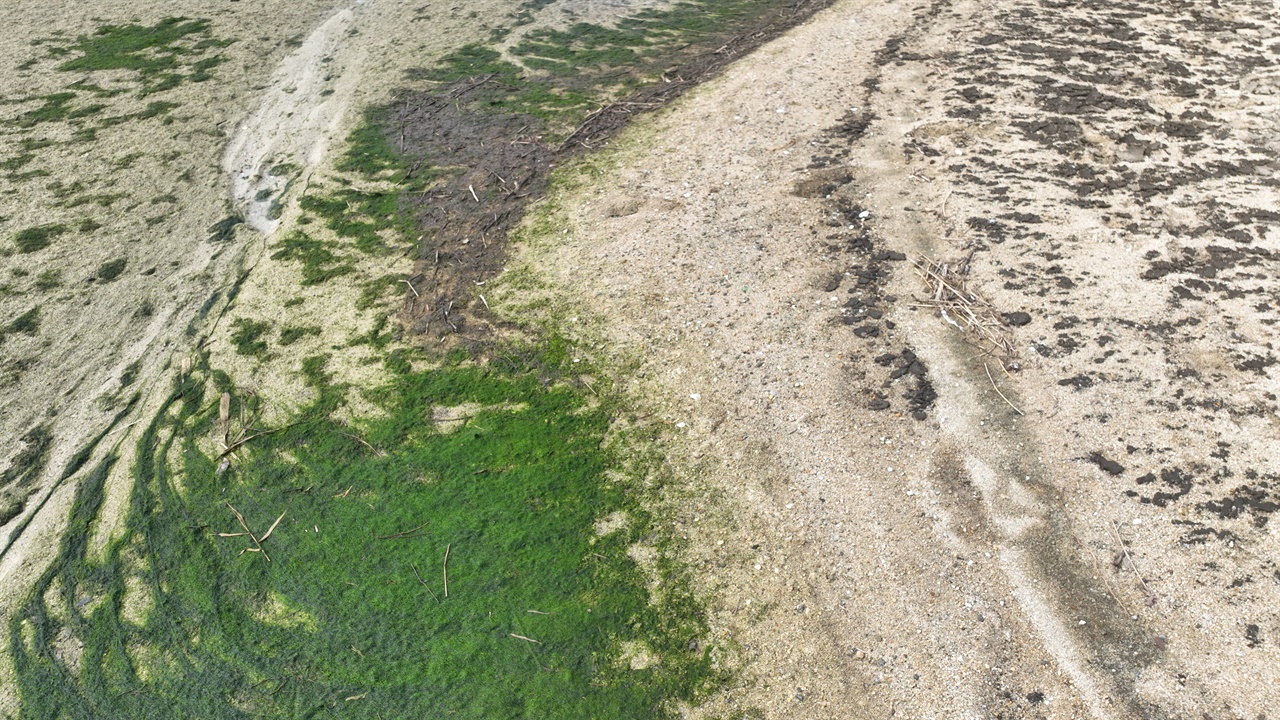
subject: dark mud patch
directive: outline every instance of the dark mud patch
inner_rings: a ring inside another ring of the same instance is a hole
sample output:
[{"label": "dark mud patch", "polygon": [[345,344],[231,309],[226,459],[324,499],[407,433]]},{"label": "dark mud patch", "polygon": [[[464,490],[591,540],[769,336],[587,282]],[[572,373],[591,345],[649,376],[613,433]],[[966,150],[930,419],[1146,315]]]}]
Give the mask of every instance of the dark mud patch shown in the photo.
[{"label": "dark mud patch", "polygon": [[412,281],[417,291],[406,298],[405,312],[411,333],[467,334],[469,307],[477,296],[475,288],[499,273],[506,258],[505,245],[508,232],[522,221],[528,202],[544,194],[557,152],[530,131],[530,116],[505,113],[481,114],[454,102],[488,80],[469,82],[459,81],[448,93],[422,93],[405,97],[401,110],[400,147],[434,165],[446,167],[447,179],[408,199],[421,233],[419,258]]},{"label": "dark mud patch", "polygon": [[1090,462],[1094,464],[1101,470],[1111,475],[1119,475],[1125,472],[1125,467],[1119,463],[1106,457],[1102,454],[1098,452],[1093,452],[1088,458]]},{"label": "dark mud patch", "polygon": [[433,89],[405,91],[378,116],[377,124],[398,152],[431,168],[440,177],[424,191],[404,197],[402,202],[416,214],[420,231],[418,258],[402,317],[411,332],[441,340],[451,337],[470,343],[490,337],[495,321],[478,289],[502,270],[509,233],[520,224],[530,203],[545,194],[551,172],[559,164],[605,144],[639,115],[660,108],[695,86],[718,75],[728,65],[829,5],[831,0],[755,0],[703,8],[701,4],[643,13],[612,30],[588,25],[577,26],[564,39],[573,51],[550,62],[547,54],[564,54],[548,43],[524,42],[513,50],[526,67],[518,67],[487,48],[470,46],[445,59],[439,66],[411,74],[435,84]]}]

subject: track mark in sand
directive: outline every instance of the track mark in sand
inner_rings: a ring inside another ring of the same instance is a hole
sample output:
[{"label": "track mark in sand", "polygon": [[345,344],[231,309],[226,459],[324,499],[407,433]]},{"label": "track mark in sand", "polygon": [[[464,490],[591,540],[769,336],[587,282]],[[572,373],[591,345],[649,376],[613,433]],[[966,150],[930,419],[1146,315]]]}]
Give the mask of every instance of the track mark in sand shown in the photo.
[{"label": "track mark in sand", "polygon": [[1045,648],[1069,678],[1094,717],[1099,718],[1114,717],[1106,708],[1103,696],[1093,678],[1082,665],[1089,660],[1084,657],[1060,614],[1053,610],[1043,592],[1038,589],[1033,573],[1028,566],[1032,564],[1021,549],[1005,548],[999,554],[1000,564],[1010,582],[1012,594],[1017,600],[1021,610],[1040,636]]},{"label": "track mark in sand", "polygon": [[1082,665],[1087,661],[1061,613],[1056,610],[1036,579],[1038,561],[1027,557],[1029,551],[1023,547],[1033,529],[1043,525],[1045,508],[1041,507],[1030,490],[1017,480],[1004,477],[979,458],[969,455],[965,460],[965,466],[973,483],[982,493],[988,517],[1000,534],[997,541],[999,562],[1021,611],[1039,635],[1045,648],[1069,678],[1095,718],[1112,718],[1093,678]]},{"label": "track mark in sand", "polygon": [[237,127],[228,144],[221,165],[231,179],[233,202],[249,226],[268,236],[279,226],[280,201],[293,181],[322,161],[332,139],[341,129],[366,54],[358,43],[346,44],[342,41],[354,31],[366,0],[360,0],[336,13],[310,34],[298,49],[281,63],[257,107]]}]

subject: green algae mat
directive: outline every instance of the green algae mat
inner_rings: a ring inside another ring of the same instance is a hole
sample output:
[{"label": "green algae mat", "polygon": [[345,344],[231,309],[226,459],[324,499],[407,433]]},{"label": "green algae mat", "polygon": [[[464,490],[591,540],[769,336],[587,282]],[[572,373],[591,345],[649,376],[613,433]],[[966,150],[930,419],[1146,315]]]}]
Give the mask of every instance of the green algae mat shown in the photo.
[{"label": "green algae mat", "polygon": [[[547,0],[533,0],[488,43],[462,47],[405,80],[429,86],[387,107],[369,108],[329,179],[302,192],[296,226],[270,242],[268,260],[297,269],[299,288],[356,289],[355,313],[376,319],[367,333],[326,345],[300,294],[272,312],[234,306],[246,274],[210,299],[186,333],[194,339],[211,308],[225,297],[229,348],[247,363],[304,362],[295,380],[313,399],[285,419],[270,414],[270,399],[237,384],[205,354],[183,373],[138,440],[82,473],[129,408],[67,468],[62,480],[79,482],[68,526],[54,560],[6,629],[24,718],[644,718],[673,716],[727,682],[673,540],[659,529],[660,460],[648,429],[629,429],[625,404],[608,391],[610,369],[595,369],[595,385],[580,381],[587,368],[556,333],[521,325],[522,344],[506,345],[501,332],[469,338],[454,323],[474,309],[475,287],[503,266],[505,237],[550,185],[555,164],[621,127],[632,106],[656,107],[826,4],[826,0],[740,0],[687,3],[642,12],[609,28],[579,22],[566,30],[530,29],[505,54],[497,48]],[[209,79],[227,42],[211,36],[209,21],[173,18],[152,26],[108,26],[68,46],[52,44],[42,61],[66,71],[103,69],[129,72],[141,97]],[[414,319],[464,338],[448,356],[400,347],[394,318],[404,285],[445,314]],[[81,120],[105,109],[74,104],[100,88],[74,85],[17,120],[22,125]],[[358,345],[367,346],[357,362],[381,362],[389,379],[375,388],[344,384],[325,365]],[[414,286],[409,275],[390,272],[405,249],[458,275]],[[72,230],[67,225],[21,229],[12,239],[18,253],[38,253]],[[132,481],[124,518],[103,516],[107,479]],[[497,141],[461,150],[433,140],[459,128],[483,129]],[[0,328],[0,338],[39,331],[39,307]],[[208,228],[210,243],[232,240],[244,218],[234,214]],[[100,266],[97,277],[108,282],[126,270],[123,259]],[[439,111],[392,127],[416,103]],[[177,105],[155,101],[137,119],[161,117]],[[627,96],[646,102],[623,102],[617,119],[602,109]],[[296,180],[298,169],[283,163],[270,171]],[[90,540],[118,527],[105,548]],[[28,156],[7,161],[18,171]]]},{"label": "green algae mat", "polygon": [[[610,433],[611,411],[557,376],[558,361],[516,353],[477,366],[460,360],[419,372],[400,364],[394,380],[379,393],[376,419],[354,424],[336,418],[343,389],[328,383],[322,356],[306,363],[316,400],[290,421],[270,428],[250,421],[259,409],[221,373],[194,372],[180,379],[164,410],[141,437],[126,531],[103,552],[86,548],[102,502],[108,460],[79,484],[69,531],[30,603],[8,628],[26,718],[475,717],[614,718],[663,716],[675,700],[694,700],[714,679],[700,613],[674,569],[664,562],[643,570],[628,557],[628,546],[654,536],[653,526],[618,469],[630,465]],[[608,532],[597,523],[603,517],[628,517]]]}]

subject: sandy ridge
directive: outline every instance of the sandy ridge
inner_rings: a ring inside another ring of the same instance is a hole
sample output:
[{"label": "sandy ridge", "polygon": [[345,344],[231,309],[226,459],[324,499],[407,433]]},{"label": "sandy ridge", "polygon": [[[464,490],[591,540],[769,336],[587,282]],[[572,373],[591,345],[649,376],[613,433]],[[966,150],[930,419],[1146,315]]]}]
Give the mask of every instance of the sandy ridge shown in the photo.
[{"label": "sandy ridge", "polygon": [[[1119,340],[1118,350],[1144,360],[1133,389],[1111,388],[1081,404],[1070,375],[1093,367],[1086,357],[1054,372],[1027,336],[1085,313],[1128,316],[1136,299],[1104,288],[1131,287],[1146,307],[1165,313],[1158,288],[1139,287],[1132,259],[1151,245],[1114,252],[1105,206],[1070,205],[1049,170],[1098,156],[1024,143],[1017,133],[1069,122],[1077,101],[1028,103],[1030,90],[965,89],[982,72],[1032,79],[1054,67],[1071,94],[1099,76],[1052,50],[1033,68],[974,54],[1010,32],[1044,38],[1043,23],[1068,23],[1110,53],[1132,52],[1124,26],[1178,25],[1164,37],[1215,29],[1145,7],[1076,9],[1025,4],[901,3],[879,8],[850,1],[820,15],[619,143],[615,165],[579,194],[563,197],[565,241],[530,247],[524,261],[562,288],[577,288],[605,346],[646,359],[633,384],[637,394],[654,395],[704,493],[727,498],[730,518],[707,524],[700,501],[689,499],[680,525],[706,560],[705,592],[716,601],[718,630],[739,647],[750,677],[717,708],[760,704],[773,717],[887,717],[1174,717],[1221,713],[1252,717],[1275,703],[1274,685],[1236,680],[1270,676],[1272,651],[1252,640],[1278,605],[1266,580],[1244,599],[1196,584],[1199,562],[1253,564],[1232,545],[1200,548],[1177,535],[1206,521],[1167,500],[1125,500],[1130,470],[1114,479],[1088,458],[1093,451],[1134,463],[1123,447],[1126,434],[1152,446],[1184,443],[1183,456],[1227,440],[1264,473],[1269,427],[1247,419],[1230,439],[1209,426],[1198,438],[1160,414],[1138,410],[1153,391],[1149,377],[1175,374],[1176,345],[1156,355],[1141,347],[1153,339]],[[994,392],[979,353],[942,320],[911,306],[924,288],[905,263],[894,266],[880,293],[884,320],[871,341],[857,338],[840,322],[863,256],[841,249],[860,221],[835,210],[840,201],[866,212],[877,248],[949,258],[975,247],[974,279],[1005,311],[1028,310],[1036,318],[1026,330],[1011,329],[1025,370],[999,383],[1028,414],[1020,417]],[[913,347],[941,395],[927,422],[868,408],[887,375],[871,358]],[[997,291],[1009,272],[1046,247],[1069,256],[1072,283],[1042,276],[1052,295]],[[1034,210],[1055,222],[1012,240],[979,242],[990,219]],[[791,188],[833,160],[851,171],[829,200],[796,198]],[[1016,171],[1006,170],[1010,198],[982,188],[982,171],[1016,147]],[[1103,109],[1097,135],[1122,141],[1128,119]],[[824,130],[868,113],[873,119],[852,142]],[[1265,207],[1269,184],[1245,180],[1238,190],[1248,206]],[[1222,125],[1223,155],[1252,132],[1246,125]],[[1274,15],[1221,10],[1217,22],[1271,22]],[[1241,611],[1243,600],[1253,609],[1229,636],[1208,629]],[[1275,541],[1267,525],[1249,541],[1258,551]],[[971,95],[987,114],[975,120],[960,114]],[[1150,605],[1138,574],[1161,587]],[[1200,341],[1226,350],[1232,341],[1220,334]],[[1152,91],[1146,101],[1158,108],[1173,102]],[[1112,279],[1081,283],[1086,270]],[[979,167],[947,173],[948,163]]]}]

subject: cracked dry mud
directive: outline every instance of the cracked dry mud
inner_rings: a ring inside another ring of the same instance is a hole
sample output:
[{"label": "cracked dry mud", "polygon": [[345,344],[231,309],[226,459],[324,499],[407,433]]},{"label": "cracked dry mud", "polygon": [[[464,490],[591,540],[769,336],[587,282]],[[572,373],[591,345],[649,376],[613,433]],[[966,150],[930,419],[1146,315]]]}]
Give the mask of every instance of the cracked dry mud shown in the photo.
[{"label": "cracked dry mud", "polygon": [[[557,199],[566,208],[564,245],[528,248],[522,260],[565,288],[578,288],[607,346],[647,357],[633,385],[664,398],[661,414],[680,434],[672,447],[706,488],[726,496],[731,518],[717,522],[703,503],[688,501],[680,526],[702,552],[719,632],[737,642],[749,678],[715,703],[724,710],[762,704],[778,717],[1263,717],[1280,704],[1277,538],[1275,335],[1277,217],[1277,22],[1272,5],[1255,3],[846,3],[818,16],[623,140],[581,191]],[[1020,369],[1008,375],[928,306],[929,289],[902,256],[961,262],[965,283],[991,302]],[[925,378],[938,395],[930,408],[917,395]]]}]

